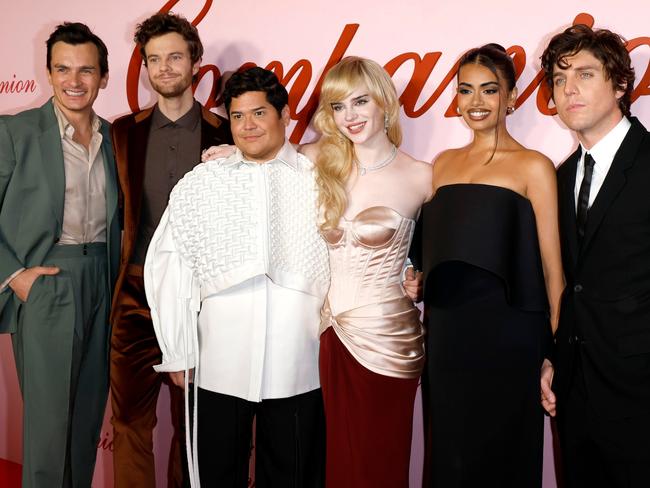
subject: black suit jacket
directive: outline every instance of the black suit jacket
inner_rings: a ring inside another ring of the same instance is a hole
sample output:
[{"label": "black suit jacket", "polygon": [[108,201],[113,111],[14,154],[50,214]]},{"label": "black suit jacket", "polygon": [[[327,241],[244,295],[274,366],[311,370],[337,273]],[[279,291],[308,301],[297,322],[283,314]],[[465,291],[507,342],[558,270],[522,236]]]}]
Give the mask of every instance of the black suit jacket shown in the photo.
[{"label": "black suit jacket", "polygon": [[558,170],[559,215],[563,263],[567,284],[562,301],[556,344],[554,389],[559,397],[559,410],[571,386],[577,355],[581,357],[588,397],[598,413],[607,419],[650,413],[650,134],[636,118],[631,118],[631,127],[617,152],[610,169],[588,215],[583,243],[578,246],[574,190],[577,163],[580,157],[580,148],[565,161]]}]

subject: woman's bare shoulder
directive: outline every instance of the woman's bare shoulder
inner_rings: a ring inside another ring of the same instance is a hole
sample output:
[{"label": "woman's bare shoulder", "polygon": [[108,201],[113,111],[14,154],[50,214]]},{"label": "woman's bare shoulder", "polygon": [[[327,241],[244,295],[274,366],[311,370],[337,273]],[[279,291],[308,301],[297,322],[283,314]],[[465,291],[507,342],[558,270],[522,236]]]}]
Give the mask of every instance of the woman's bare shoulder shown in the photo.
[{"label": "woman's bare shoulder", "polygon": [[530,149],[522,149],[517,156],[517,165],[526,172],[530,177],[534,178],[544,176],[555,176],[556,169],[552,161],[542,153],[538,151]]},{"label": "woman's bare shoulder", "polygon": [[308,158],[313,162],[315,162],[317,158],[320,151],[319,145],[318,141],[314,142],[303,144],[298,147],[299,152],[304,155]]}]

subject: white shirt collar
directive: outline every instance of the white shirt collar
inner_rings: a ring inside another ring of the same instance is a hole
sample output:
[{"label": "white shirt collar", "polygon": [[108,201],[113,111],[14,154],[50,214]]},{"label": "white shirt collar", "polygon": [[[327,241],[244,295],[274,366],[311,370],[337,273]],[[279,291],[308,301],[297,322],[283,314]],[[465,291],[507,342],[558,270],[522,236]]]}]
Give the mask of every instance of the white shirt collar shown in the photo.
[{"label": "white shirt collar", "polygon": [[[624,116],[617,125],[595,145],[589,151],[595,162],[593,169],[588,206],[592,205],[605,181],[607,175],[612,165],[614,158],[622,143],[631,125],[630,121]],[[579,158],[576,170],[576,178],[574,190],[574,196],[576,207],[577,208],[580,187],[583,179],[585,170],[584,163],[584,159],[587,152],[585,147],[581,145],[582,153]]]},{"label": "white shirt collar", "polygon": [[597,166],[602,166],[609,167],[611,164],[628,131],[631,126],[631,122],[624,116],[614,128],[592,147],[589,151],[580,143],[582,151],[581,161],[583,161],[586,153],[591,154]]},{"label": "white shirt collar", "polygon": [[[298,160],[298,153],[292,144],[285,138],[285,142],[274,158],[261,164],[267,164],[275,162],[280,162],[297,171],[299,169]],[[251,164],[258,165],[259,163],[247,160],[238,147],[235,152],[221,163],[225,165],[244,164]]]}]

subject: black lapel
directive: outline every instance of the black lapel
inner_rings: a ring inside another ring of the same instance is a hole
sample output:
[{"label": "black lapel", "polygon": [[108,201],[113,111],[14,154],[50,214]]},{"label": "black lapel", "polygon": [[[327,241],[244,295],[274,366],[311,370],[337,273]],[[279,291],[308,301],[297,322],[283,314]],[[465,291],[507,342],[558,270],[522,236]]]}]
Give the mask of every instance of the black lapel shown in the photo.
[{"label": "black lapel", "polygon": [[578,248],[576,218],[575,187],[577,164],[581,154],[581,148],[580,147],[561,165],[559,180],[559,189],[561,227],[563,231],[565,242],[565,252],[568,252],[569,260],[573,265],[574,269],[577,264],[579,250]]},{"label": "black lapel", "polygon": [[585,231],[584,242],[583,240],[582,251],[586,250],[590,242],[601,223],[607,211],[625,185],[626,181],[625,171],[634,164],[637,153],[641,142],[646,133],[646,131],[636,118],[631,118],[632,125],[617,152],[611,166],[600,190],[589,210]]}]

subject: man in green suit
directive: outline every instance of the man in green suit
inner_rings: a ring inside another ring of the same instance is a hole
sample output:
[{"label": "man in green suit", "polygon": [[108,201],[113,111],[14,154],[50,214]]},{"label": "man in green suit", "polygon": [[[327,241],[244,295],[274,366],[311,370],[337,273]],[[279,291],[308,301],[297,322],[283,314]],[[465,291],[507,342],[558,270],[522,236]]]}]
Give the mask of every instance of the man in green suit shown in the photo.
[{"label": "man in green suit", "polygon": [[54,97],[41,107],[10,116],[0,116],[0,333],[11,333],[17,370],[24,402],[24,431],[23,488],[91,487],[96,449],[108,392],[109,322],[110,295],[119,262],[120,235],[115,168],[109,133],[109,124],[94,113],[92,106],[100,90],[109,81],[106,45],[84,25],[79,23],[63,23],[51,34],[47,42],[47,75]]}]

